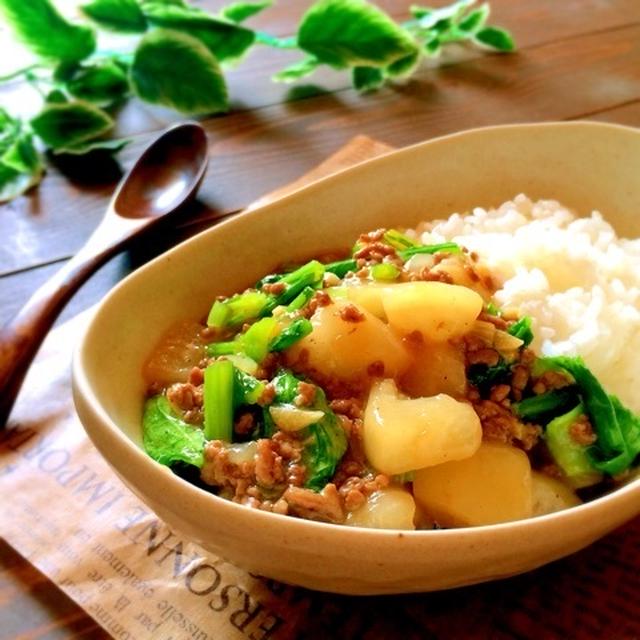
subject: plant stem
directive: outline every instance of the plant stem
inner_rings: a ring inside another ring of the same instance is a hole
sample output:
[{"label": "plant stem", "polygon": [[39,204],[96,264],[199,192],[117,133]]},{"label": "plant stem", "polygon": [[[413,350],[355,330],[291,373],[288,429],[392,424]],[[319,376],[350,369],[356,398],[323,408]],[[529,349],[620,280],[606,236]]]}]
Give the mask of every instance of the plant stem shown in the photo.
[{"label": "plant stem", "polygon": [[14,71],[6,75],[0,77],[0,83],[8,82],[23,75],[27,74],[35,69],[46,68],[46,65],[39,63],[34,63],[30,65]]}]

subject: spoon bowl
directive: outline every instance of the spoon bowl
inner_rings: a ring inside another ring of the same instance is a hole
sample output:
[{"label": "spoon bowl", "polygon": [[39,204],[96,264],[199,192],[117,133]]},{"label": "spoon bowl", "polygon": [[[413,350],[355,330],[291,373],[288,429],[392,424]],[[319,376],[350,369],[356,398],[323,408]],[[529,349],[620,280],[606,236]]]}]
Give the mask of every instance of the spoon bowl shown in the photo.
[{"label": "spoon bowl", "polygon": [[177,210],[195,195],[207,169],[207,136],[200,124],[188,122],[170,127],[150,144],[120,182],[101,222],[77,254],[35,292],[14,318],[0,330],[0,429],[5,425],[29,366],[44,338],[65,305],[81,285],[105,262],[124,249],[131,240]]},{"label": "spoon bowl", "polygon": [[185,123],[169,129],[144,151],[117,189],[112,199],[112,208],[117,215],[126,218],[155,218],[164,216],[177,208],[194,194],[203,178],[207,162],[207,146],[206,135],[201,126],[195,123]]}]

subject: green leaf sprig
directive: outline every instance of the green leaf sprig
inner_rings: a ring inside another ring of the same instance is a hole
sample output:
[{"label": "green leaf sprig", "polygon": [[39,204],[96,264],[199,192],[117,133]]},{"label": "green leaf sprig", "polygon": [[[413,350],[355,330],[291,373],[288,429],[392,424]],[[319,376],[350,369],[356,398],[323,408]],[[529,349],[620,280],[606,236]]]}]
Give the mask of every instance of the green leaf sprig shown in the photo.
[{"label": "green leaf sprig", "polygon": [[[301,50],[305,57],[272,77],[276,81],[292,83],[313,73],[322,65],[349,72],[357,90],[364,92],[379,88],[386,82],[412,75],[425,57],[434,57],[450,42],[467,42],[496,51],[513,51],[514,41],[505,30],[487,25],[489,4],[474,8],[475,0],[459,0],[444,8],[411,7],[412,19],[400,25],[385,12],[366,0],[317,0],[302,17],[295,36],[282,38],[247,28],[243,22],[271,6],[273,0],[257,0],[231,3],[214,15],[182,0],[87,0],[80,8],[87,23],[70,22],[58,12],[51,0],[0,0],[0,14],[18,38],[38,56],[39,62],[0,78],[0,83],[23,75],[43,96],[42,110],[28,123],[0,111],[0,202],[16,197],[40,181],[44,166],[34,138],[55,154],[83,154],[98,150],[108,153],[118,152],[128,141],[108,138],[114,127],[115,109],[131,96],[193,116],[229,111],[229,99],[223,68],[240,60],[255,45]],[[134,37],[133,51],[109,52],[96,50],[97,28]]]}]

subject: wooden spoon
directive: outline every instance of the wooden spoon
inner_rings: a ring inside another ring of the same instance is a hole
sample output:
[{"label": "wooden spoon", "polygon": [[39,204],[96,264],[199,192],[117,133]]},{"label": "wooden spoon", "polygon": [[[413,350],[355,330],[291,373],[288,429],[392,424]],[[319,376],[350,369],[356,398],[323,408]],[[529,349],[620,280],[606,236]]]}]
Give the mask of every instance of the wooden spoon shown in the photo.
[{"label": "wooden spoon", "polygon": [[171,127],[150,144],[119,184],[102,221],[83,247],[51,278],[38,289],[13,319],[0,330],[0,429],[5,425],[27,371],[41,343],[65,305],[87,278],[113,256],[124,249],[128,242],[171,214],[195,194],[205,173],[207,165],[207,139],[203,128],[195,123],[185,123]]}]

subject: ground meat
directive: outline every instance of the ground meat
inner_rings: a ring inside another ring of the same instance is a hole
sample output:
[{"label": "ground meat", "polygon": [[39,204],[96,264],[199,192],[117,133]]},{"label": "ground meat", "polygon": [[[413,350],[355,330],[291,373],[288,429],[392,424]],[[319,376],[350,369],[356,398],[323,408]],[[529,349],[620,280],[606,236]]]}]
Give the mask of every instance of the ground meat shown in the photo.
[{"label": "ground meat", "polygon": [[576,443],[583,446],[588,446],[593,444],[597,440],[597,436],[594,431],[588,417],[583,415],[571,425],[569,432],[571,439]]},{"label": "ground meat", "polygon": [[193,367],[189,373],[188,382],[195,386],[199,386],[203,384],[204,380],[204,372],[202,368],[198,367]]},{"label": "ground meat", "polygon": [[207,443],[204,450],[204,462],[201,472],[201,479],[207,484],[220,487],[225,490],[225,497],[241,502],[247,494],[247,490],[254,481],[255,476],[254,469],[254,462],[244,462],[240,464],[235,464],[229,460],[229,454],[224,442],[216,439]]},{"label": "ground meat", "polygon": [[358,243],[363,244],[375,242],[382,240],[386,232],[386,228],[378,228],[378,229],[365,233],[359,235]]},{"label": "ground meat", "polygon": [[250,461],[235,463],[230,460],[228,445],[218,440],[207,443],[204,453],[204,462],[201,472],[201,478],[205,483],[216,487],[220,495],[228,499],[259,509],[284,511],[283,503],[277,504],[288,486],[300,487],[304,484],[306,472],[301,460],[303,443],[293,435],[279,431],[270,439],[261,439],[256,442],[256,453]]},{"label": "ground meat", "polygon": [[298,385],[297,389],[298,393],[294,400],[294,404],[299,407],[310,406],[314,402],[316,394],[316,385],[301,381]]},{"label": "ground meat", "polygon": [[275,386],[270,382],[266,384],[264,389],[257,401],[257,404],[261,406],[266,406],[272,403],[275,397],[276,393]]},{"label": "ground meat", "polygon": [[363,406],[361,400],[355,397],[350,398],[345,398],[333,400],[330,403],[330,408],[337,414],[345,415],[347,418],[354,419],[361,418]]},{"label": "ground meat", "polygon": [[385,372],[385,366],[383,361],[378,360],[369,364],[367,368],[367,374],[372,377],[383,377]]},{"label": "ground meat", "polygon": [[571,382],[566,374],[554,371],[548,371],[535,381],[532,387],[532,391],[537,395],[540,395],[548,391],[562,388],[571,385]]},{"label": "ground meat", "polygon": [[243,413],[235,420],[233,428],[234,432],[240,435],[245,435],[250,434],[253,430],[255,426],[255,422],[254,417],[250,412],[245,412],[247,413]]},{"label": "ground meat", "polygon": [[499,330],[506,330],[508,327],[508,323],[503,317],[495,315],[482,311],[478,318],[479,321],[489,322],[495,326]]},{"label": "ground meat", "polygon": [[297,516],[309,519],[327,522],[340,523],[344,521],[345,514],[341,499],[336,487],[333,483],[328,483],[319,494],[311,490],[297,487],[289,487],[282,497],[287,502],[289,511]]},{"label": "ground meat", "polygon": [[507,400],[511,392],[511,387],[506,384],[500,384],[492,387],[490,394],[490,400],[497,403],[503,404],[505,400]]},{"label": "ground meat", "polygon": [[166,394],[169,401],[174,407],[182,411],[187,411],[196,408],[202,407],[203,402],[202,387],[186,382],[188,383],[175,383],[168,388]]},{"label": "ground meat", "polygon": [[492,400],[480,400],[473,403],[474,408],[480,419],[483,431],[483,437],[489,440],[498,441],[517,446],[528,452],[538,441],[542,432],[540,426],[520,422],[511,412],[508,408]]},{"label": "ground meat", "polygon": [[283,466],[283,460],[277,451],[277,444],[270,439],[259,439],[257,442],[257,450],[255,462],[255,474],[257,483],[262,486],[268,488],[272,488],[276,485],[284,482],[286,475]]},{"label": "ground meat", "polygon": [[365,320],[365,315],[354,304],[348,304],[340,309],[340,315],[341,319],[347,322],[355,323],[360,322]]},{"label": "ground meat", "polygon": [[268,294],[273,295],[278,295],[282,293],[286,290],[287,285],[282,282],[275,282],[273,283],[267,283],[262,286],[262,291]]},{"label": "ground meat", "polygon": [[301,316],[308,318],[312,316],[319,307],[323,307],[332,304],[331,296],[322,290],[317,290],[305,307],[301,310]]},{"label": "ground meat", "polygon": [[448,273],[446,271],[430,269],[426,267],[419,272],[419,280],[430,282],[441,282],[447,284],[454,284],[454,280],[452,276]]},{"label": "ground meat", "polygon": [[344,501],[344,506],[347,511],[354,511],[363,505],[371,494],[389,486],[390,482],[389,476],[382,474],[377,474],[369,473],[363,477],[357,476],[352,476],[346,479],[341,485],[339,489],[339,493],[342,497]]},{"label": "ground meat", "polygon": [[477,350],[468,350],[466,353],[466,360],[469,365],[482,364],[489,366],[496,366],[500,360],[500,354],[494,349],[485,347]]},{"label": "ground meat", "polygon": [[368,243],[353,254],[353,256],[356,260],[363,259],[369,262],[378,263],[382,262],[382,261],[385,256],[390,256],[397,257],[396,250],[391,246],[378,241],[374,242]]}]

